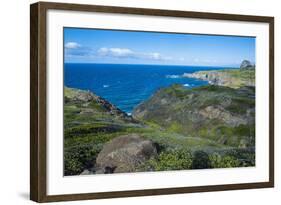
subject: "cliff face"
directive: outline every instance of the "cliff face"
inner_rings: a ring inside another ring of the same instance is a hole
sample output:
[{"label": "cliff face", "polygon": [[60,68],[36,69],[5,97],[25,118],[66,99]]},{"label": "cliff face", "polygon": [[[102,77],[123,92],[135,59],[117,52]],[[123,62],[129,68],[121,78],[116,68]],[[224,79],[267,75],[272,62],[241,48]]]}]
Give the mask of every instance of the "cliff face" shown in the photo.
[{"label": "cliff face", "polygon": [[201,137],[214,140],[219,143],[239,147],[249,147],[254,146],[254,141],[255,135],[254,131],[255,119],[255,91],[254,87],[244,87],[239,89],[210,85],[191,89],[187,89],[178,84],[167,88],[162,89],[157,92],[148,100],[137,107],[133,113],[133,117],[137,119],[156,123],[169,130],[195,137]]},{"label": "cliff face", "polygon": [[65,87],[65,97],[64,95],[65,102],[65,106],[74,105],[79,105],[80,113],[82,115],[84,114],[93,112],[101,114],[101,113],[113,116],[122,120],[133,121],[132,117],[127,115],[127,114],[106,100],[99,96],[98,96],[91,92]]},{"label": "cliff face", "polygon": [[207,81],[211,84],[214,85],[227,86],[233,88],[239,88],[245,86],[255,86],[255,70],[253,69],[230,69],[226,70],[221,70],[205,71],[201,71],[193,73],[187,73],[183,74],[183,77],[191,78],[195,78]]}]

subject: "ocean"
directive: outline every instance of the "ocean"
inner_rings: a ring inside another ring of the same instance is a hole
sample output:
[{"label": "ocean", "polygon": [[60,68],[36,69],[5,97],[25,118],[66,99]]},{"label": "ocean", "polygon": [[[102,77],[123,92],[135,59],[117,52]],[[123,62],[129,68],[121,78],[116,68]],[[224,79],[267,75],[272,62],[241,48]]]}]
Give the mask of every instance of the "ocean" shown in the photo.
[{"label": "ocean", "polygon": [[221,67],[183,66],[149,65],[139,65],[105,64],[90,64],[64,63],[64,85],[73,88],[85,90],[89,90],[107,100],[122,110],[130,114],[137,105],[146,100],[156,91],[161,88],[169,86],[173,84],[181,84],[188,89],[194,87],[208,84],[208,82],[196,79],[180,77],[183,73],[191,73],[203,70],[211,70],[226,69]]}]

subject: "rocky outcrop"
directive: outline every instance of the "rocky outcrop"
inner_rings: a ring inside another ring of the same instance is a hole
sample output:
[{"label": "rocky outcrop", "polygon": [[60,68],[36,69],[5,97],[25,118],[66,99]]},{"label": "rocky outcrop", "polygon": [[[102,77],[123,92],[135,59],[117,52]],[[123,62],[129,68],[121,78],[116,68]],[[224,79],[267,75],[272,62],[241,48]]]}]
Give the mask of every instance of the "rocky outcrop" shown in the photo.
[{"label": "rocky outcrop", "polygon": [[226,110],[223,106],[217,105],[211,105],[209,106],[208,106],[203,109],[199,110],[199,115],[200,115],[207,119],[214,120],[218,120],[222,121],[226,124],[233,127],[236,126],[242,125],[246,125],[248,122],[248,118],[245,118],[232,113],[231,112]]},{"label": "rocky outcrop", "polygon": [[185,73],[184,72],[183,77],[200,79],[201,80],[208,81],[209,84],[214,85],[225,86],[233,88],[239,88],[245,86],[255,86],[255,73],[254,69],[250,70],[232,69],[228,69],[226,70],[220,70],[204,71],[200,71],[192,73]]},{"label": "rocky outcrop", "polygon": [[136,167],[138,166],[150,158],[157,155],[157,151],[156,147],[152,141],[144,139],[144,138],[136,134],[126,135],[115,138],[104,145],[102,151],[98,155],[96,162],[95,168],[97,173],[114,173],[127,172],[131,172],[135,171]]},{"label": "rocky outcrop", "polygon": [[246,69],[255,69],[255,67],[251,62],[247,60],[243,60],[240,66],[240,69],[243,69],[241,70]]},{"label": "rocky outcrop", "polygon": [[[101,97],[89,91],[80,90],[71,88],[65,87],[65,102],[67,103],[72,101],[73,102],[83,103],[86,107],[92,102],[96,103],[98,107],[99,106],[104,109],[104,111],[114,116],[117,116],[129,121],[133,121],[132,117],[118,108],[117,107]],[[81,112],[85,113],[89,113],[93,112],[93,110],[85,108]]]},{"label": "rocky outcrop", "polygon": [[199,87],[191,89],[187,89],[180,85],[175,85],[168,88],[161,89],[157,92],[148,100],[137,107],[133,113],[133,117],[140,120],[148,121],[159,124],[166,129],[194,137],[199,136],[214,139],[225,144],[230,144],[234,146],[239,146],[240,141],[247,142],[249,146],[253,144],[254,133],[253,133],[255,121],[255,91],[254,87],[245,87],[238,89],[234,89],[227,87],[211,85]]},{"label": "rocky outcrop", "polygon": [[216,85],[224,86],[225,84],[229,84],[229,83],[234,80],[228,75],[224,73],[222,73],[218,71],[198,71],[200,72],[190,73],[184,73],[182,77],[193,78],[199,79],[210,82],[209,83],[209,84]]},{"label": "rocky outcrop", "polygon": [[251,64],[251,62],[247,60],[244,60],[241,64],[240,69],[226,69],[220,70],[200,71],[192,73],[185,73],[184,72],[183,77],[200,79],[201,80],[208,81],[209,84],[214,85],[225,86],[233,88],[240,88],[246,86],[255,86],[255,65]]}]

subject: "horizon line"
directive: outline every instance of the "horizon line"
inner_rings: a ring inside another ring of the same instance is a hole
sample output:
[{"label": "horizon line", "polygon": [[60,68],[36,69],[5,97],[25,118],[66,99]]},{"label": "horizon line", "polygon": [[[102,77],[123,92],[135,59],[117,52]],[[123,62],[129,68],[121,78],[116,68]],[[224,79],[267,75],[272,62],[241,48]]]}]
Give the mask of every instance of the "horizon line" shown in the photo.
[{"label": "horizon line", "polygon": [[[233,68],[237,68],[236,66],[232,65],[190,65],[174,64],[148,64],[132,63],[104,63],[88,62],[64,62],[64,64],[96,64],[113,65],[143,65],[160,66],[182,66],[182,67],[186,66],[203,67],[222,67]],[[237,65],[239,69],[239,67],[241,66]]]}]

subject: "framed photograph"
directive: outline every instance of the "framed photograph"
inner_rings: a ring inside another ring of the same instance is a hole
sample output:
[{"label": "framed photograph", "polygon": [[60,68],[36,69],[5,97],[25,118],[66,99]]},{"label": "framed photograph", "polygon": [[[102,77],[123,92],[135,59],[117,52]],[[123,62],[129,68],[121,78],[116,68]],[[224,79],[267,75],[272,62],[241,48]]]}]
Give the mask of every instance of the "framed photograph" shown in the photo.
[{"label": "framed photograph", "polygon": [[274,187],[274,17],[180,11],[39,2],[31,5],[30,31],[31,93],[30,117],[31,121],[30,156],[31,160],[30,175],[30,195],[32,201],[43,202],[168,194]]}]

